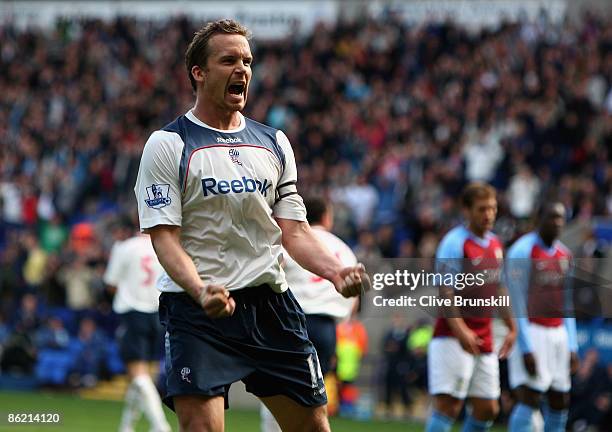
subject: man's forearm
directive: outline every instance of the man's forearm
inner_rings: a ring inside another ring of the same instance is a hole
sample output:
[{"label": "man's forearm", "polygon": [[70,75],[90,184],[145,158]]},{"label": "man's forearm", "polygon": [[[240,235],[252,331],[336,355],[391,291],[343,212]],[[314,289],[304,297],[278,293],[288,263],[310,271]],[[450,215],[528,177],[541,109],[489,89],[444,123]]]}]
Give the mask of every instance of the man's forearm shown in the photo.
[{"label": "man's forearm", "polygon": [[169,232],[155,234],[151,236],[152,242],[160,263],[171,279],[187,292],[195,299],[199,300],[204,286],[202,281],[193,262],[184,250],[176,237]]},{"label": "man's forearm", "polygon": [[443,306],[442,311],[449,327],[454,335],[457,336],[469,329],[462,316],[459,308],[455,306],[453,301],[454,293],[454,288],[446,286],[441,286],[439,290],[440,297],[444,299],[450,299],[451,301],[450,306]]},{"label": "man's forearm", "polygon": [[331,280],[336,277],[343,267],[341,263],[313,233],[309,225],[305,223],[300,223],[297,228],[289,232],[283,231],[283,245],[294,260],[305,269],[317,275],[326,279]]},{"label": "man's forearm", "polygon": [[[516,324],[512,316],[512,309],[510,305],[506,306],[498,308],[500,316],[503,320],[507,328],[511,331],[516,331]],[[503,285],[498,288],[498,296],[509,296],[508,291]]]},{"label": "man's forearm", "polygon": [[469,328],[462,315],[460,308],[456,306],[453,300],[454,296],[454,288],[446,286],[440,286],[440,297],[446,299],[450,299],[451,301],[449,306],[444,306],[442,311],[449,327],[454,336],[458,338],[463,334],[469,331]]}]

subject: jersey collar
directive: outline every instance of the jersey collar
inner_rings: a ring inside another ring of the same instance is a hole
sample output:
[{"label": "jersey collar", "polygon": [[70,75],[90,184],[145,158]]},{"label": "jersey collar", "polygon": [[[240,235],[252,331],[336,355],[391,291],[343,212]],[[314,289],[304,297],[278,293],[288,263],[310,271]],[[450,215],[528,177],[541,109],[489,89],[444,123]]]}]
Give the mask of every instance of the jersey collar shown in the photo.
[{"label": "jersey collar", "polygon": [[481,246],[485,248],[488,247],[493,236],[493,235],[489,230],[485,233],[484,237],[480,237],[475,234],[471,231],[467,225],[464,225],[464,229],[465,229],[468,235],[468,237]]},{"label": "jersey collar", "polygon": [[544,250],[547,255],[552,255],[556,252],[558,244],[559,244],[559,240],[557,239],[554,240],[552,245],[549,247],[545,244],[540,235],[537,231],[534,231],[534,232],[536,236],[536,242],[541,249]]},{"label": "jersey collar", "polygon": [[214,128],[203,122],[199,119],[193,114],[192,110],[189,110],[185,115],[186,118],[197,125],[217,132],[224,133],[236,133],[242,131],[245,127],[245,119],[242,113],[238,112],[240,119],[240,124],[238,128],[227,130],[223,130]]}]

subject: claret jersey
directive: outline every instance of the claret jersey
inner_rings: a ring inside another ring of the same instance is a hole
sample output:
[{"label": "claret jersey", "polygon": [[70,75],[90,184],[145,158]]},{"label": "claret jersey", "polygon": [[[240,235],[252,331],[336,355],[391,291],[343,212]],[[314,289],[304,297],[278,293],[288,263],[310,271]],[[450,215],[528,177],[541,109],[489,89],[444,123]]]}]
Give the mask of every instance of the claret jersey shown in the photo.
[{"label": "claret jersey", "polygon": [[[162,129],[153,133],[144,148],[135,189],[139,209],[140,227],[143,231],[158,225],[181,226],[181,245],[194,262],[202,281],[224,285],[229,291],[268,283],[277,293],[286,290],[287,285],[281,265],[281,230],[274,217],[302,221],[306,221],[306,210],[296,188],[297,172],[292,147],[283,132],[241,116],[241,125],[235,130],[221,130],[210,127],[198,119],[190,111]],[[165,274],[160,280],[159,289],[163,291],[178,292],[183,290]]]},{"label": "claret jersey", "polygon": [[[508,284],[514,294],[515,306],[521,318],[528,317],[530,321],[546,327],[557,327],[563,324],[563,319],[570,305],[568,297],[571,293],[568,284],[572,257],[570,251],[560,241],[556,240],[551,247],[547,247],[537,232],[531,232],[518,239],[509,251],[508,258],[510,262],[509,267],[515,271],[510,275]],[[525,304],[515,304],[520,301]]]},{"label": "claret jersey", "polygon": [[[484,297],[497,294],[499,286],[499,278],[503,261],[503,249],[500,241],[493,233],[487,232],[484,238],[480,238],[475,235],[464,226],[458,226],[448,232],[442,240],[436,253],[436,259],[440,268],[451,268],[456,272],[470,273],[485,272],[493,276],[481,287],[466,287],[464,292],[470,291],[478,297]],[[489,353],[493,351],[492,322],[493,308],[469,308],[461,311],[468,313],[463,318],[466,324],[482,341],[480,348],[481,352]],[[434,337],[455,337],[445,318],[437,318],[434,330]]]}]

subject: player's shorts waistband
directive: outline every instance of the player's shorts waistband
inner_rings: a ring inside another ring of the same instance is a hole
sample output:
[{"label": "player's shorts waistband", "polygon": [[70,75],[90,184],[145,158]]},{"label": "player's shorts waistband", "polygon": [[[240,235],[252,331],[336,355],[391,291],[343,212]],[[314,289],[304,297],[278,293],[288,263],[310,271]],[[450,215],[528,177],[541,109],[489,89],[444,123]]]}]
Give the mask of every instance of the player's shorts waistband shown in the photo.
[{"label": "player's shorts waistband", "polygon": [[[231,290],[229,295],[236,300],[240,300],[243,302],[248,302],[257,299],[269,298],[280,294],[273,290],[271,286],[267,284],[261,284],[263,285],[253,286]],[[181,297],[187,297],[191,298],[190,294],[184,291],[180,292],[161,292],[165,295]]]},{"label": "player's shorts waistband", "polygon": [[255,298],[265,298],[274,296],[280,294],[273,290],[271,286],[267,284],[261,284],[263,285],[252,286],[238,289],[230,291],[230,295],[236,299],[240,299],[247,300]]},{"label": "player's shorts waistband", "polygon": [[306,313],[306,315],[309,319],[313,319],[317,320],[321,322],[330,322],[335,324],[335,318],[329,315],[319,314],[310,314]]}]

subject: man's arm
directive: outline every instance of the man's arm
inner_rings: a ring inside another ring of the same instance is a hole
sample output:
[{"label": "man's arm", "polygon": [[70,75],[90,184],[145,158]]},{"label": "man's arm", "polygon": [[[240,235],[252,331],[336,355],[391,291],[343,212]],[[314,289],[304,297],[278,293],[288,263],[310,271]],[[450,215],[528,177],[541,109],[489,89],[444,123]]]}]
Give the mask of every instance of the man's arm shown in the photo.
[{"label": "man's arm", "polygon": [[518,326],[518,344],[519,348],[523,354],[532,352],[533,350],[529,336],[529,321],[527,307],[529,281],[530,277],[531,261],[528,254],[521,250],[514,247],[509,251],[504,267],[504,275],[505,283],[511,298],[512,305]]},{"label": "man's arm", "polygon": [[531,268],[530,249],[529,244],[525,245],[514,245],[509,251],[504,268],[504,272],[505,280],[511,299],[518,326],[517,337],[518,347],[523,355],[523,362],[527,371],[531,376],[535,376],[537,372],[537,367],[529,334],[529,321],[527,304],[528,300],[528,292]]},{"label": "man's arm", "polygon": [[279,218],[275,218],[282,231],[282,242],[284,247],[294,260],[305,269],[332,282],[339,293],[346,297],[352,297],[360,294],[363,289],[369,288],[369,278],[365,272],[365,268],[360,264],[350,267],[344,267],[341,263],[314,234],[308,222]]},{"label": "man's arm", "polygon": [[[499,358],[502,359],[506,358],[509,354],[516,340],[517,334],[517,328],[516,323],[512,316],[512,310],[511,306],[497,308],[499,313],[508,330],[498,354]],[[502,296],[506,297],[509,295],[506,287],[500,284],[498,288],[498,296]]]},{"label": "man's arm", "polygon": [[564,299],[565,303],[564,312],[564,324],[568,337],[568,342],[570,353],[570,370],[572,374],[576,373],[579,367],[578,348],[577,333],[574,304],[573,299],[573,283],[575,271],[575,264],[572,260],[569,274],[566,277],[564,285]]},{"label": "man's arm", "polygon": [[180,227],[168,225],[158,225],[148,229],[154,249],[161,264],[172,280],[185,290],[205,311],[212,318],[218,318],[231,315],[235,307],[235,301],[229,297],[229,291],[221,286],[212,284],[206,285],[201,279],[193,262],[180,244]]},{"label": "man's arm", "polygon": [[[450,300],[450,306],[442,306],[441,309],[442,314],[452,333],[457,339],[465,351],[473,355],[478,355],[480,352],[479,345],[483,342],[466,323],[459,308],[455,305],[454,300],[455,291],[454,286],[441,284],[439,288],[439,298]],[[464,236],[460,235],[453,231],[445,236],[440,243],[436,251],[436,259],[435,264],[436,272],[442,274],[456,274],[462,271],[463,265],[463,245],[465,240]]]},{"label": "man's arm", "polygon": [[442,306],[441,308],[445,319],[454,336],[455,336],[465,351],[473,355],[478,355],[480,352],[479,346],[483,341],[479,338],[478,338],[474,331],[469,328],[462,316],[459,308],[454,303],[454,297],[455,291],[453,287],[443,285],[439,287],[440,298],[451,299],[450,306]]}]

